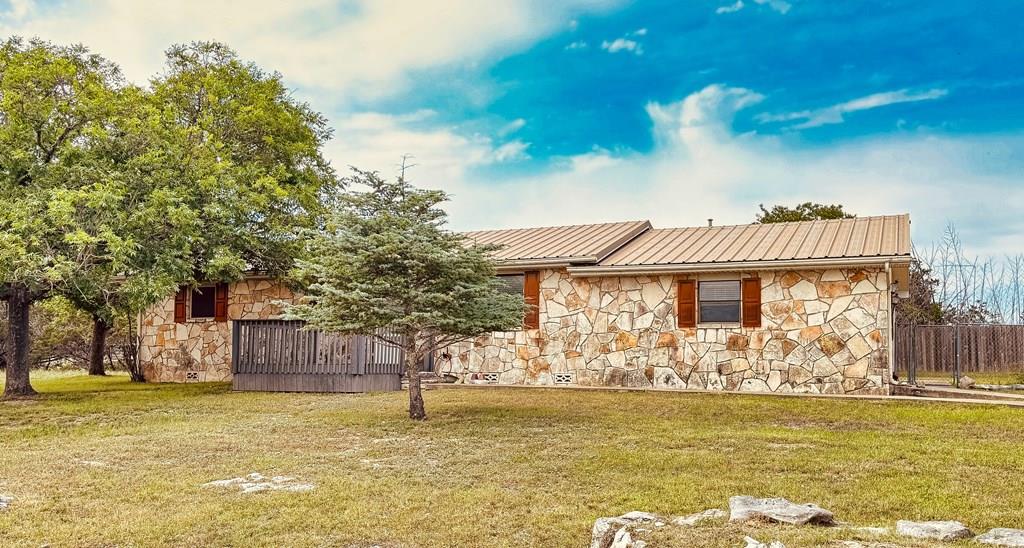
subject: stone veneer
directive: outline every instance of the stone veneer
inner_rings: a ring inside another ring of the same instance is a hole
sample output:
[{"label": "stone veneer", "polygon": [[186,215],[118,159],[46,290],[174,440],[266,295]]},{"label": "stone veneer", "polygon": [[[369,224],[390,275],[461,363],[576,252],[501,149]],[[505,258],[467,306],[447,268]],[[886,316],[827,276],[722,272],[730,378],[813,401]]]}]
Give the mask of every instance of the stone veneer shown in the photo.
[{"label": "stone veneer", "polygon": [[296,297],[289,288],[277,281],[262,279],[248,279],[228,285],[228,322],[218,322],[213,319],[192,319],[190,312],[185,323],[174,323],[174,299],[173,295],[143,313],[140,319],[140,357],[147,380],[160,382],[211,381],[226,381],[231,379],[231,320],[245,320],[268,319],[280,314],[280,308],[272,303],[279,300],[293,301]]},{"label": "stone veneer", "polygon": [[700,325],[696,328],[676,328],[674,277],[648,276],[573,278],[564,270],[541,271],[540,329],[493,333],[448,348],[437,361],[441,370],[464,378],[473,373],[498,373],[498,384],[554,384],[554,374],[570,373],[573,384],[588,386],[615,386],[772,392],[887,394],[890,382],[889,353],[890,302],[887,273],[881,269],[836,269],[820,271],[762,271],[762,327],[746,329],[737,325]]}]

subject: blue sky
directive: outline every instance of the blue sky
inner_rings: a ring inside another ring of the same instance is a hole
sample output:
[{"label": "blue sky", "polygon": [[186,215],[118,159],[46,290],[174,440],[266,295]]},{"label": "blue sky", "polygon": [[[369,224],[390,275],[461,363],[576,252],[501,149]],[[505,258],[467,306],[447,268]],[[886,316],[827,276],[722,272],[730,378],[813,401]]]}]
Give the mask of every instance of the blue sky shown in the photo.
[{"label": "blue sky", "polygon": [[485,2],[465,0],[437,2],[299,0],[294,2],[171,2],[154,5],[116,0],[35,2],[0,2],[0,33],[36,35],[55,41],[79,41],[122,65],[129,78],[141,82],[159,70],[166,46],[195,39],[221,39],[264,67],[282,72],[295,94],[329,117],[337,133],[326,151],[338,168],[351,164],[392,174],[402,154],[413,155],[411,175],[417,184],[450,190],[452,226],[459,229],[560,224],[648,218],[659,226],[750,222],[759,203],[840,202],[859,215],[911,212],[915,243],[928,246],[949,222],[955,223],[970,251],[983,254],[1024,253],[1024,47],[1024,7],[1018,2],[848,2],[800,0]]}]

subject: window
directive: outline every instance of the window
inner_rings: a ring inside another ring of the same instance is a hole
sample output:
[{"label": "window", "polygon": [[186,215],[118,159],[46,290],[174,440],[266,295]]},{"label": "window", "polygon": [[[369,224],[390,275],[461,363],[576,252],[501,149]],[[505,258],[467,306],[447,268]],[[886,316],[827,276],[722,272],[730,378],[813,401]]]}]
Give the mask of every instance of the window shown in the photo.
[{"label": "window", "polygon": [[520,295],[524,294],[524,290],[525,276],[522,274],[515,274],[511,275],[498,275],[499,280],[503,282],[503,291],[512,294]]},{"label": "window", "polygon": [[741,297],[740,280],[725,280],[723,281],[700,281],[698,290],[699,308],[699,322],[704,323],[740,323]]},{"label": "window", "polygon": [[215,318],[216,291],[214,286],[207,286],[194,289],[191,292],[191,318]]}]

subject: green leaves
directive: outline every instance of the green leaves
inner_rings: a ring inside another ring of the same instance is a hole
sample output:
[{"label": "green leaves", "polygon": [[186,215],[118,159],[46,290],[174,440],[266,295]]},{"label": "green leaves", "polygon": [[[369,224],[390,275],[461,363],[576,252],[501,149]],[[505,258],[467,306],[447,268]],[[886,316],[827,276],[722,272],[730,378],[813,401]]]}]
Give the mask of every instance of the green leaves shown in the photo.
[{"label": "green leaves", "polygon": [[422,353],[485,332],[521,328],[525,307],[522,296],[504,293],[488,254],[493,248],[473,245],[460,235],[443,229],[447,214],[438,206],[447,198],[442,191],[416,189],[401,179],[387,183],[375,173],[356,170],[345,182],[369,187],[369,191],[344,193],[336,210],[329,216],[324,231],[310,232],[304,260],[300,260],[292,275],[307,287],[304,302],[286,309],[289,317],[306,320],[313,327],[341,333],[370,334],[385,326],[405,333],[418,344],[416,352]]}]

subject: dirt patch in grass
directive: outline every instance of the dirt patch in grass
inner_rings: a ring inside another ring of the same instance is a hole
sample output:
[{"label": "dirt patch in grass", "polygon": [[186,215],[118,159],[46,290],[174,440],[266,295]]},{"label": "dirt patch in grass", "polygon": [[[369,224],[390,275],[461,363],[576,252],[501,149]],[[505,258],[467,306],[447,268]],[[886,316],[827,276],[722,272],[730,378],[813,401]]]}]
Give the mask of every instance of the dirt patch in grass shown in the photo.
[{"label": "dirt patch in grass", "polygon": [[[404,417],[405,393],[351,395],[231,393],[226,385],[134,385],[124,377],[62,377],[37,380],[42,396],[32,404],[0,402],[0,492],[16,499],[0,516],[0,545],[106,546],[256,545],[275,546],[583,546],[595,518],[641,510],[677,516],[724,505],[731,495],[775,496],[816,503],[835,512],[839,520],[862,525],[891,525],[897,519],[959,519],[979,531],[991,527],[1024,527],[1024,493],[1005,480],[1024,468],[1024,411],[990,406],[695,394],[590,392],[510,389],[428,391],[426,397],[430,421],[415,424]],[[725,525],[717,529],[665,530],[662,545],[737,546],[745,533],[764,541],[782,539],[789,546],[813,546],[845,538],[821,531]],[[254,473],[298,477],[317,486],[306,493],[267,492],[246,494],[200,488],[206,482]]]}]

